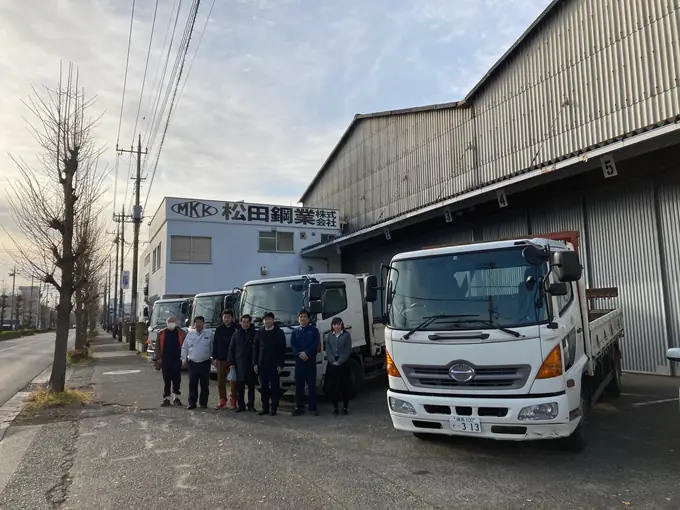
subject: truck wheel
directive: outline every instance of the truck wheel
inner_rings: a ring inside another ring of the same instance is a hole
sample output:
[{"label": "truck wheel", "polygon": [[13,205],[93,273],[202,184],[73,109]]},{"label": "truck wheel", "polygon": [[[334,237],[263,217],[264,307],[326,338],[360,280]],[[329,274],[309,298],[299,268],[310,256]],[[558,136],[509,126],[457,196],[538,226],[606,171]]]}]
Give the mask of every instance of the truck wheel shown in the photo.
[{"label": "truck wheel", "polygon": [[585,450],[587,443],[587,438],[586,431],[588,423],[589,409],[588,401],[585,394],[586,389],[582,389],[580,404],[581,418],[577,427],[574,431],[565,441],[567,448],[572,451],[579,452]]},{"label": "truck wheel", "polygon": [[617,349],[612,354],[611,363],[613,371],[613,377],[612,381],[608,384],[605,390],[606,395],[612,397],[619,397],[622,391],[621,376],[620,355]]},{"label": "truck wheel", "polygon": [[350,358],[348,361],[349,368],[351,376],[351,397],[353,398],[363,390],[365,381],[364,376],[363,368],[359,362],[359,361],[354,358]]}]

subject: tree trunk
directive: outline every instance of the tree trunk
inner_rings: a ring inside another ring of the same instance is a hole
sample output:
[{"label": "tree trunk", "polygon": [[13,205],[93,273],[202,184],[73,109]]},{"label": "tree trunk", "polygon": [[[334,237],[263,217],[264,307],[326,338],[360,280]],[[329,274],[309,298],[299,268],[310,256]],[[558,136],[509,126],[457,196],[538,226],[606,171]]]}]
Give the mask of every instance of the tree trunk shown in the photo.
[{"label": "tree trunk", "polygon": [[[57,324],[55,346],[51,377],[50,380],[50,388],[52,392],[63,392],[65,388],[66,378],[66,362],[68,346],[69,327],[69,323],[71,308],[71,300],[70,285],[66,286],[62,286],[60,293],[60,301],[57,307]],[[70,279],[72,282],[72,277],[65,276],[65,280]]]},{"label": "tree trunk", "polygon": [[79,288],[75,293],[75,300],[76,304],[75,311],[76,333],[75,346],[76,351],[85,348],[86,335],[86,331],[84,331],[84,321],[86,320],[83,299],[83,291]]}]

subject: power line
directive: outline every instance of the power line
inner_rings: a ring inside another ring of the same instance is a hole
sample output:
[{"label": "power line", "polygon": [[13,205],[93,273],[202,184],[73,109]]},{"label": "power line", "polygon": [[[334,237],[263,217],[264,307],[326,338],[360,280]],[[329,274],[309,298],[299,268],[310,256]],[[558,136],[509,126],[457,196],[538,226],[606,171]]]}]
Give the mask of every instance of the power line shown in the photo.
[{"label": "power line", "polygon": [[[177,95],[179,86],[184,68],[191,38],[194,28],[198,10],[200,4],[200,0],[194,0],[194,5],[188,21],[190,21],[190,26],[183,52],[180,66],[172,98],[170,103],[170,107],[159,147],[148,189],[144,204],[143,210],[145,210],[156,172],[166,135],[168,130],[172,115],[173,109]],[[182,48],[180,48],[180,52],[182,52]]]},{"label": "power line", "polygon": [[[120,134],[122,125],[122,121],[126,89],[127,79],[129,64],[129,60],[131,45],[131,39],[133,27],[136,0],[133,0],[132,7],[129,32],[124,77],[123,89],[119,119],[116,146],[117,150],[120,139]],[[117,193],[118,169],[118,164],[116,164],[114,186],[114,198],[113,207],[115,212],[116,207]]]}]

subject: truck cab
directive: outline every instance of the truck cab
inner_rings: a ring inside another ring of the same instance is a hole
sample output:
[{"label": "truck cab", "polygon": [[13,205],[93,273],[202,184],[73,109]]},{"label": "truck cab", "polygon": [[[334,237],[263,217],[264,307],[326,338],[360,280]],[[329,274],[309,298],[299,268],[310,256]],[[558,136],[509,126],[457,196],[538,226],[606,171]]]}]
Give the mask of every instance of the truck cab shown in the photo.
[{"label": "truck cab", "polygon": [[247,314],[251,316],[256,327],[261,326],[263,314],[269,311],[274,313],[278,325],[286,332],[287,352],[285,366],[281,374],[282,392],[286,392],[295,386],[294,374],[296,354],[290,348],[291,333],[298,325],[298,314],[301,309],[307,309],[310,313],[312,322],[320,330],[321,340],[316,358],[317,368],[317,388],[324,390],[326,362],[323,346],[324,337],[331,331],[331,320],[337,316],[341,317],[352,338],[353,353],[349,362],[352,375],[352,394],[362,391],[365,379],[384,374],[385,367],[383,327],[373,319],[372,308],[364,299],[365,276],[335,273],[320,273],[250,281],[243,286],[239,299],[240,314]]},{"label": "truck cab", "polygon": [[568,438],[578,450],[585,446],[585,422],[591,405],[605,389],[614,394],[620,393],[621,355],[618,343],[623,334],[622,310],[589,310],[580,261],[573,243],[559,239],[533,238],[463,245],[397,254],[389,264],[384,299],[384,314],[387,367],[389,386],[387,401],[394,428],[411,432],[418,438],[426,439],[436,434],[477,436],[483,438],[520,441],[533,439]]},{"label": "truck cab", "polygon": [[177,319],[178,326],[183,325],[191,315],[192,309],[193,298],[173,298],[169,299],[160,299],[155,301],[152,306],[152,311],[147,323],[147,356],[150,361],[153,359],[155,345],[158,334],[165,326],[168,317],[173,316]]},{"label": "truck cab", "polygon": [[[228,291],[221,291],[197,294],[193,300],[192,315],[185,321],[185,327],[187,331],[194,328],[193,327],[195,317],[200,316],[204,317],[205,321],[204,328],[213,333],[215,329],[222,323],[222,313],[225,309],[234,311],[235,317],[239,315],[238,308],[238,303],[239,289],[233,289]],[[211,364],[211,373],[216,374],[216,367]]]}]

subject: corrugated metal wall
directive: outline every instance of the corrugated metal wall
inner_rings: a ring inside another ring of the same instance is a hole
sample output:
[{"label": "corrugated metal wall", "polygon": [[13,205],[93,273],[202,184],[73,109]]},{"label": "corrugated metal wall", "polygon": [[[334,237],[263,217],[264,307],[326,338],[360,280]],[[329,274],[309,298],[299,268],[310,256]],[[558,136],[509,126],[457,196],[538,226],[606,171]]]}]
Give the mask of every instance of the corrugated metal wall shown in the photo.
[{"label": "corrugated metal wall", "polygon": [[571,0],[558,5],[553,15],[519,46],[518,50],[470,100],[472,107],[443,109],[372,118],[362,120],[306,198],[305,205],[339,208],[353,230],[441,200],[538,164],[542,164],[612,138],[680,115],[680,60],[677,55],[680,42],[680,8],[678,0]]},{"label": "corrugated metal wall", "polygon": [[662,247],[663,257],[663,264],[666,270],[666,274],[668,301],[668,314],[671,345],[680,348],[680,182],[661,182],[657,187],[657,196],[661,229],[663,241]]}]

